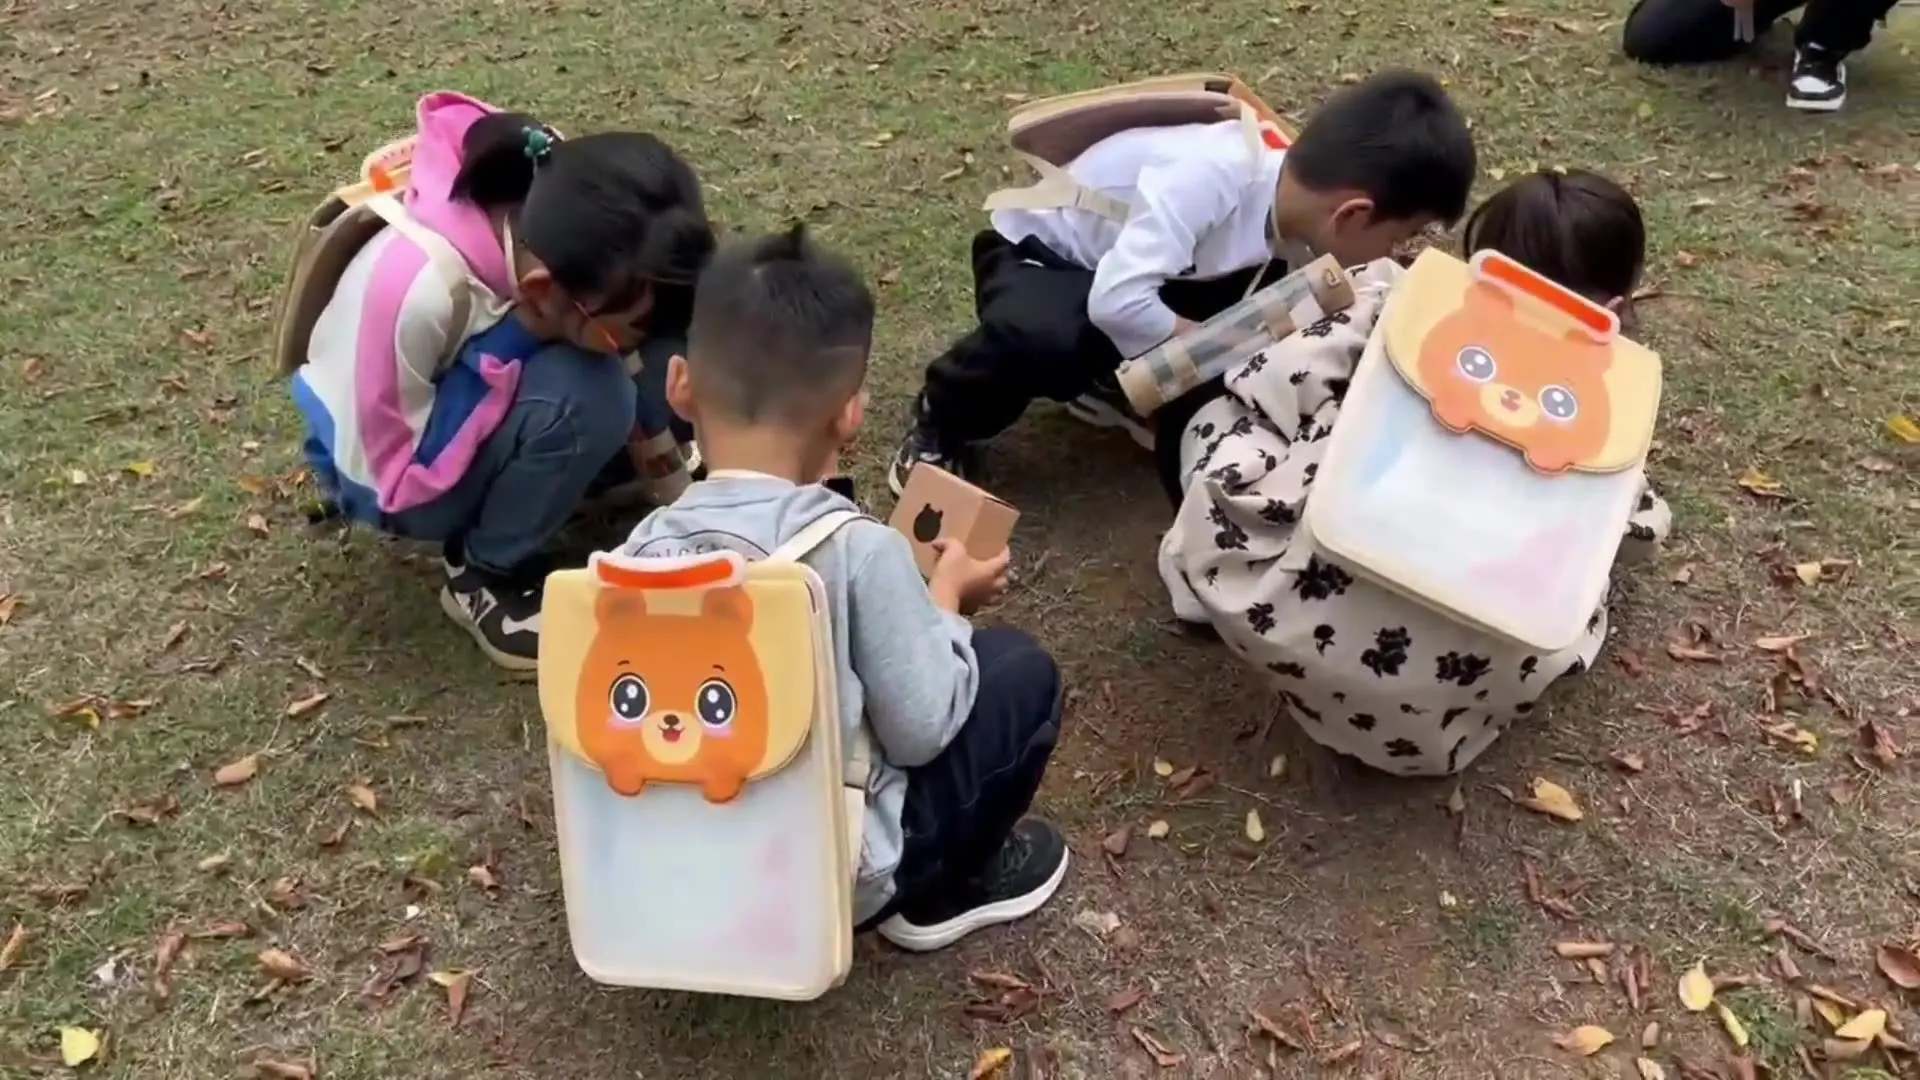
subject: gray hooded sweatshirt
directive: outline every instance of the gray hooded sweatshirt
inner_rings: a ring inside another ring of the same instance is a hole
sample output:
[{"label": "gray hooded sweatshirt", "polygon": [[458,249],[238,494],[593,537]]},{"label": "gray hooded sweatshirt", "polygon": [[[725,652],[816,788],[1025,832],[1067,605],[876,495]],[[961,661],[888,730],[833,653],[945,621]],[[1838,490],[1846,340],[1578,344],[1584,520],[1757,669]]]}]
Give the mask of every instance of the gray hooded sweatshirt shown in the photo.
[{"label": "gray hooded sweatshirt", "polygon": [[[906,538],[876,520],[854,520],[803,560],[825,584],[837,667],[842,744],[847,747],[861,724],[867,725],[875,748],[853,905],[856,924],[874,917],[894,893],[893,878],[903,850],[902,813],[908,778],[903,770],[926,764],[946,748],[970,714],[980,678],[968,620],[934,606]],[[859,508],[821,485],[801,486],[763,474],[723,470],[689,487],[673,504],[654,511],[635,528],[621,552],[636,556],[682,556],[732,550],[751,560],[763,558],[812,522],[830,511]]]}]

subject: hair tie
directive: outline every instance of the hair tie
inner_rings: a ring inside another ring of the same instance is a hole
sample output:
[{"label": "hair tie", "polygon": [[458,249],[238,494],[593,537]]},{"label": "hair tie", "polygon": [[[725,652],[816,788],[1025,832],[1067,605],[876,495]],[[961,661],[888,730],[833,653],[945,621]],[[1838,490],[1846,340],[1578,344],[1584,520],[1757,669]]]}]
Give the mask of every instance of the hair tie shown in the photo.
[{"label": "hair tie", "polygon": [[524,129],[525,143],[523,150],[524,155],[537,165],[550,159],[554,140],[550,132],[542,128],[530,126]]}]

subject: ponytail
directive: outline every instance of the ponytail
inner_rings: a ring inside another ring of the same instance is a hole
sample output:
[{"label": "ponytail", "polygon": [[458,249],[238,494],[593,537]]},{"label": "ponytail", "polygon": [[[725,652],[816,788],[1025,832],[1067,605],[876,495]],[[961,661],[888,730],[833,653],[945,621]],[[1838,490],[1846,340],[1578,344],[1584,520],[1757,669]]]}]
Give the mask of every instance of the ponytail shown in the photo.
[{"label": "ponytail", "polygon": [[552,130],[533,118],[520,113],[503,112],[486,115],[470,126],[462,143],[462,163],[451,189],[451,196],[489,211],[523,204],[530,190],[537,167],[560,139]]}]

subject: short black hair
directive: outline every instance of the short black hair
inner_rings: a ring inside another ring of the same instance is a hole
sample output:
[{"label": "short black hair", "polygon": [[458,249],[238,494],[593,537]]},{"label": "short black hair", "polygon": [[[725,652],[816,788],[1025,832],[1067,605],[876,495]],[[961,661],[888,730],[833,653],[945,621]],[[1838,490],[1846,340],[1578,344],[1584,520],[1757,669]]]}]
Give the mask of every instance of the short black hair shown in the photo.
[{"label": "short black hair", "polygon": [[1374,75],[1333,95],[1314,113],[1286,154],[1285,167],[1304,187],[1320,191],[1353,190],[1364,192],[1375,203],[1375,218],[1394,221],[1429,216],[1451,225],[1464,215],[1477,166],[1476,150],[1466,120],[1443,88],[1431,76],[1407,70],[1389,70]]},{"label": "short black hair", "polygon": [[695,171],[657,136],[641,133],[611,132],[563,140],[552,129],[521,113],[494,113],[475,121],[463,139],[462,162],[451,195],[489,210],[506,209],[513,212],[515,239],[546,266],[560,288],[598,311],[618,311],[632,306],[648,288],[655,293],[650,332],[684,333],[694,283],[717,244],[706,210]]},{"label": "short black hair", "polygon": [[801,222],[780,234],[728,240],[714,256],[697,285],[687,346],[689,373],[703,409],[715,409],[736,423],[777,423],[803,427],[823,421],[858,391],[865,377],[875,318],[875,299],[859,272],[847,258],[813,243]]},{"label": "short black hair", "polygon": [[1632,196],[1612,180],[1591,171],[1548,169],[1520,177],[1476,207],[1463,228],[1463,244],[1470,253],[1491,247],[1550,279],[1599,303],[1632,295],[1645,264],[1646,230],[1641,212]]}]

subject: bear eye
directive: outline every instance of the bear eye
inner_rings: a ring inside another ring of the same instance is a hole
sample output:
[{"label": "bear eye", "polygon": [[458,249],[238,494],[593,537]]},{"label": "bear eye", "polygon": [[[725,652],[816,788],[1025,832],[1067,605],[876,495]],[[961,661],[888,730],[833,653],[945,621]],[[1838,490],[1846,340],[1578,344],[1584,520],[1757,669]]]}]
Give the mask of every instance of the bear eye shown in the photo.
[{"label": "bear eye", "polygon": [[649,712],[650,694],[643,680],[634,674],[625,674],[617,678],[610,687],[609,702],[612,712],[622,721],[629,723],[639,723]]},{"label": "bear eye", "polygon": [[737,706],[737,699],[733,688],[722,679],[710,679],[699,686],[696,699],[696,712],[703,723],[710,727],[725,727],[733,720]]},{"label": "bear eye", "polygon": [[1493,358],[1487,350],[1478,346],[1469,345],[1461,349],[1457,356],[1456,362],[1458,370],[1465,378],[1477,383],[1491,382],[1497,373],[1497,367]]},{"label": "bear eye", "polygon": [[1578,405],[1575,396],[1569,389],[1556,385],[1549,385],[1539,393],[1539,402],[1544,413],[1551,418],[1563,422],[1571,421],[1578,413]]}]

